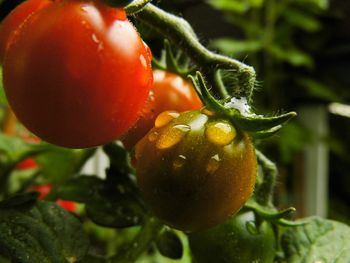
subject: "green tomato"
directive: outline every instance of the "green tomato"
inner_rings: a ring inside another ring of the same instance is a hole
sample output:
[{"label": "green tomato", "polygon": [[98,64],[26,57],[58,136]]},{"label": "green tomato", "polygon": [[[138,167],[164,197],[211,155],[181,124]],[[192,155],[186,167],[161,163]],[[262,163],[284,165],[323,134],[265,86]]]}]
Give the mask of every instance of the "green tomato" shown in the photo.
[{"label": "green tomato", "polygon": [[271,223],[264,221],[258,227],[257,225],[255,216],[253,212],[249,211],[247,212],[241,213],[231,218],[224,223],[208,230],[189,234],[189,241],[192,253],[196,263],[270,263],[274,262],[275,252],[275,236]]}]

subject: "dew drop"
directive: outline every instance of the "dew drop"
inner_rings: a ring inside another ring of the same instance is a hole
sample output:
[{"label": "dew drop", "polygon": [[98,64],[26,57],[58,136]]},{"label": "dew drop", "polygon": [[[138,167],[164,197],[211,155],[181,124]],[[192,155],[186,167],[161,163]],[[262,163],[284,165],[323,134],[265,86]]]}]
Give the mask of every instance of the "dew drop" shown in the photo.
[{"label": "dew drop", "polygon": [[182,155],[179,155],[173,162],[173,168],[174,170],[178,170],[182,168],[186,162],[186,158],[187,160],[186,156]]},{"label": "dew drop", "polygon": [[159,135],[157,131],[155,131],[151,132],[148,136],[148,140],[151,142],[152,142],[156,141]]},{"label": "dew drop", "polygon": [[156,128],[160,128],[166,125],[174,119],[178,117],[179,117],[180,114],[178,112],[172,111],[166,111],[159,114],[155,121],[155,126]]},{"label": "dew drop", "polygon": [[223,146],[227,145],[233,141],[233,140],[236,136],[236,131],[234,127],[230,124],[226,122],[211,122],[213,123],[209,123],[206,129],[205,133],[208,140],[213,143],[219,145]]},{"label": "dew drop", "polygon": [[209,161],[207,165],[206,170],[207,172],[212,174],[213,173],[219,168],[221,159],[220,158],[218,154],[217,154],[213,156],[212,156]]},{"label": "dew drop", "polygon": [[184,137],[191,129],[191,127],[187,125],[176,125],[171,128],[165,131],[160,137],[155,146],[159,149],[167,149],[172,147],[179,143]]}]

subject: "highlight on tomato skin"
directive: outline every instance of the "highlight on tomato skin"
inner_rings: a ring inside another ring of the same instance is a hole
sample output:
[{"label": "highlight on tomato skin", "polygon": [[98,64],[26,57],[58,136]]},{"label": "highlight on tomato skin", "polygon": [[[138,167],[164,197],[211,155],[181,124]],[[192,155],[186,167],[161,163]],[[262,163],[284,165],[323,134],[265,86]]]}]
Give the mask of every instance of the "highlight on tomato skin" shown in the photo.
[{"label": "highlight on tomato skin", "polygon": [[154,81],[146,104],[139,119],[136,123],[122,139],[122,141],[127,150],[135,146],[138,141],[142,139],[153,126],[156,118],[161,112],[169,110],[180,112],[199,109],[203,107],[203,105],[194,88],[191,82],[174,73],[158,69],[153,71],[153,77]]},{"label": "highlight on tomato skin", "polygon": [[99,1],[63,1],[55,1],[29,16],[17,27],[15,36],[11,37],[11,44],[7,46],[3,64],[4,89],[10,105],[21,123],[33,133],[44,140],[57,145],[72,148],[84,148],[102,145],[119,138],[135,123],[146,102],[153,80],[150,55],[134,26],[128,21],[124,10],[112,8]]},{"label": "highlight on tomato skin", "polygon": [[252,194],[255,185],[257,165],[254,147],[248,135],[234,126],[228,121],[217,116],[212,112],[205,109],[180,113],[172,111],[167,111],[160,114],[155,121],[155,127],[136,145],[135,152],[137,163],[136,167],[137,183],[145,201],[151,211],[165,223],[174,228],[188,232],[198,231],[214,226],[223,222],[228,218],[239,211]]},{"label": "highlight on tomato skin", "polygon": [[[41,200],[45,198],[50,192],[52,189],[52,185],[50,184],[44,184],[42,185],[36,185],[29,188],[28,191],[35,191],[39,192],[39,199]],[[71,212],[75,212],[76,210],[76,206],[75,202],[60,199],[56,201],[56,204],[68,211]]]}]

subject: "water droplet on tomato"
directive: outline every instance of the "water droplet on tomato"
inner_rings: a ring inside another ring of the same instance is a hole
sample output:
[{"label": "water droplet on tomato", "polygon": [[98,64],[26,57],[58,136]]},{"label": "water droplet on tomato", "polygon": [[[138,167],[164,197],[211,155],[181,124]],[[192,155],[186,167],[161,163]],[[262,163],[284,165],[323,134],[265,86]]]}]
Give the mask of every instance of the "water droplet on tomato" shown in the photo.
[{"label": "water droplet on tomato", "polygon": [[151,132],[148,136],[148,140],[151,142],[152,142],[156,141],[159,135],[160,134],[156,131]]},{"label": "water droplet on tomato", "polygon": [[179,117],[180,114],[178,112],[172,111],[166,111],[159,114],[155,121],[155,126],[156,128],[160,128],[166,125],[172,121],[174,119],[178,117]]},{"label": "water droplet on tomato", "polygon": [[209,141],[215,144],[223,146],[230,144],[236,136],[236,129],[230,124],[226,122],[220,122],[213,122],[208,124],[205,131],[206,137]]},{"label": "water droplet on tomato", "polygon": [[206,170],[207,172],[212,174],[213,173],[219,168],[221,160],[218,154],[217,154],[213,156],[212,156],[209,161],[207,165]]},{"label": "water droplet on tomato", "polygon": [[187,125],[176,125],[171,128],[165,131],[160,137],[155,146],[159,149],[167,149],[172,147],[179,143],[184,137],[191,129],[191,127]]},{"label": "water droplet on tomato", "polygon": [[182,168],[186,162],[186,158],[187,160],[186,156],[182,155],[179,155],[173,162],[173,168],[174,170],[178,170]]}]

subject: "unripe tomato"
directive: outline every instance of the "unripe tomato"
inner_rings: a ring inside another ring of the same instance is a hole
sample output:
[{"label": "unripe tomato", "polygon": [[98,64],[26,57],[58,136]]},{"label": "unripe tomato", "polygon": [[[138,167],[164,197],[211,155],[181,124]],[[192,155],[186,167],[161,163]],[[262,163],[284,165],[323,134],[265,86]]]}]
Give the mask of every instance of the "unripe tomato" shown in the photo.
[{"label": "unripe tomato", "polygon": [[[263,221],[259,226],[256,220],[254,213],[250,211],[246,212],[240,213],[221,224],[208,230],[189,234],[189,240],[191,251],[196,263],[251,263],[255,262],[260,263],[273,263],[276,250],[276,244],[275,235],[272,226],[269,222]],[[248,229],[249,223],[252,230]]]},{"label": "unripe tomato", "polygon": [[188,81],[173,73],[160,70],[153,70],[153,76],[154,82],[147,102],[138,121],[136,123],[128,132],[122,141],[127,149],[131,148],[154,126],[154,122],[157,116],[162,112],[168,110],[173,110],[179,112],[200,109],[203,105],[192,84]]},{"label": "unripe tomato", "polygon": [[11,12],[11,14],[5,18],[2,22],[0,26],[0,64],[2,64],[4,57],[6,51],[11,42],[12,36],[14,36],[24,21],[34,13],[39,10],[52,3],[52,0],[29,0],[24,2]]},{"label": "unripe tomato", "polygon": [[149,52],[133,26],[127,19],[124,10],[111,8],[98,1],[68,0],[53,1],[53,2],[29,16],[17,30],[6,50],[3,69],[4,87],[9,103],[20,121],[32,132],[41,138],[49,142],[66,147],[77,148],[90,147],[107,143],[122,136],[136,121],[147,99],[152,83],[152,74]]},{"label": "unripe tomato", "polygon": [[236,128],[228,121],[215,115],[207,109],[185,112],[180,114],[176,112],[165,112],[160,114],[155,121],[155,127],[136,145],[137,173],[137,182],[146,202],[155,215],[174,228],[186,231],[195,231],[217,225],[239,210],[251,195],[254,187],[256,176],[256,158],[254,148],[251,141],[246,133]]}]

